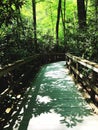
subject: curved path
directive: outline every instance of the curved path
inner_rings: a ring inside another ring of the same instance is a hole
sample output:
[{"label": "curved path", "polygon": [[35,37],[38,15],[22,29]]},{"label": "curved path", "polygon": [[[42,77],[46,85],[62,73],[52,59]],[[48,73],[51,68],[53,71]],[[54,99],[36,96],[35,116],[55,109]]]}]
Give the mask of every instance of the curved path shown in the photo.
[{"label": "curved path", "polygon": [[13,130],[68,130],[94,130],[98,130],[98,119],[97,115],[94,115],[92,111],[81,95],[78,91],[72,79],[69,75],[64,61],[60,62],[50,64],[43,66],[39,72],[36,76],[35,80],[32,84],[32,87],[28,93],[27,97],[19,115],[17,119],[13,128]]}]

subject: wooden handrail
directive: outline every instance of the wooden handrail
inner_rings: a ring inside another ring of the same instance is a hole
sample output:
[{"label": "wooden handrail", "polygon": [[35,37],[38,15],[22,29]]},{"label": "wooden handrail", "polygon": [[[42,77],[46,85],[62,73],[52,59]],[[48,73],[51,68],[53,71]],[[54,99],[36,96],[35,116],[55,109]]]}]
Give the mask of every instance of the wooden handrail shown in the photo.
[{"label": "wooden handrail", "polygon": [[[98,82],[97,84],[98,80],[98,64],[84,59],[80,57],[75,56],[71,54],[67,53],[66,56],[66,64],[72,74],[74,74],[74,77],[77,82],[81,82],[82,85],[86,87],[83,87],[88,91],[93,101],[97,100],[95,98],[96,94],[98,97]],[[89,92],[88,90],[89,87]]]},{"label": "wooden handrail", "polygon": [[[27,58],[20,60],[18,60],[11,64],[6,65],[2,68],[0,70],[0,78],[5,75],[14,70],[15,69],[16,69],[21,66],[35,59],[41,55],[37,54],[36,55],[30,56]],[[0,94],[0,102],[6,95],[7,94],[11,91],[12,87],[11,86],[7,88],[1,93]],[[1,87],[3,87],[2,85]]]},{"label": "wooden handrail", "polygon": [[[44,58],[44,62],[43,60],[44,63],[41,64],[47,63],[52,61],[51,60],[51,59],[55,60],[54,59],[56,60],[62,57],[66,58],[65,57],[65,54],[63,53],[51,53],[49,54],[36,54],[32,56],[30,56],[21,60],[18,60],[11,64],[6,65],[2,68],[0,70],[0,78],[5,75],[14,70],[25,64],[28,64],[26,63],[33,61],[31,60],[35,60],[36,63],[36,59],[37,60],[39,60],[37,62],[40,62],[41,63]],[[1,98],[2,93],[0,96]],[[7,90],[9,91],[8,88]],[[45,59],[46,58],[48,59]]]},{"label": "wooden handrail", "polygon": [[76,56],[74,56],[71,54],[68,53],[65,55],[74,61],[84,66],[85,67],[86,67],[93,70],[94,71],[98,73],[98,64],[84,59]]},{"label": "wooden handrail", "polygon": [[[49,54],[36,54],[32,56],[30,56],[24,59],[13,62],[15,63],[9,64],[0,69],[0,83],[1,88],[4,87],[0,92],[0,101],[1,109],[5,110],[4,111],[4,115],[5,116],[1,115],[1,119],[5,120],[4,121],[2,126],[2,128],[4,124],[6,124],[7,117],[9,117],[10,117],[14,110],[15,107],[16,109],[16,106],[20,99],[20,102],[24,97],[23,95],[27,92],[28,89],[25,88],[26,89],[22,88],[23,87],[24,87],[24,81],[27,80],[28,76],[28,75],[25,74],[30,74],[30,71],[32,71],[34,72],[33,75],[39,67],[44,64],[46,64],[52,62],[63,60],[65,60],[65,54],[63,53],[51,53]],[[6,97],[8,101],[10,100],[11,102],[11,99],[13,103],[11,104],[9,104],[5,103],[5,101]],[[6,105],[8,105],[7,107],[11,109],[10,110],[8,113],[6,113],[7,108],[6,107]],[[17,94],[21,96],[20,97],[18,100],[17,95]],[[2,107],[2,103],[3,105],[4,103],[6,104],[4,108],[4,105]],[[19,90],[16,94],[16,92],[19,88]],[[14,102],[13,102],[13,98],[14,98]],[[19,104],[18,107],[20,107]],[[26,70],[27,68],[27,72]],[[27,90],[25,91],[23,90]],[[7,114],[7,116],[5,115]],[[5,82],[7,83],[4,83]],[[22,91],[24,92],[21,92]]]},{"label": "wooden handrail", "polygon": [[20,67],[20,66],[29,62],[35,59],[40,55],[38,54],[31,56],[27,58],[20,60],[18,60],[11,64],[9,64],[0,69],[0,77],[1,77],[11,71],[15,69],[16,68]]},{"label": "wooden handrail", "polygon": [[61,56],[66,54],[63,53],[52,53],[48,54],[36,54],[32,56],[30,56],[21,60],[18,60],[11,64],[9,64],[0,69],[0,77],[1,77],[6,74],[10,71],[14,70],[14,69],[19,67],[20,66],[29,62],[38,58],[39,57],[46,56],[44,55],[49,56]]}]

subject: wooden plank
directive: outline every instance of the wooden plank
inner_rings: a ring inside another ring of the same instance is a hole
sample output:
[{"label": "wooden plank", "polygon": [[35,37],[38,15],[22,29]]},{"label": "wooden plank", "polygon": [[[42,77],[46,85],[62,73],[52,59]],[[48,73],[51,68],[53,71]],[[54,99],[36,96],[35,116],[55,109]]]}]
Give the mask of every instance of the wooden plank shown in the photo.
[{"label": "wooden plank", "polygon": [[82,65],[98,73],[98,64],[97,63],[91,62],[87,60],[83,59],[79,57],[74,56],[70,54],[66,54],[69,58],[76,62],[77,62]]},{"label": "wooden plank", "polygon": [[6,95],[7,94],[11,91],[11,88],[7,88],[7,89],[3,91],[0,95],[0,103],[2,100]]},{"label": "wooden plank", "polygon": [[[40,54],[36,54],[32,56],[30,56],[24,59],[13,62],[15,63],[9,64],[0,69],[0,77],[2,77],[2,76],[7,74],[9,72],[15,69],[16,69],[21,66],[27,63],[32,61],[33,60],[38,60],[37,63],[39,61],[39,57],[41,60],[41,57],[46,56],[50,56],[55,57],[53,56],[58,56],[62,57],[66,55],[63,53],[51,53],[49,54],[44,54],[46,55]],[[1,95],[2,95],[2,97],[3,99],[4,96],[3,95],[5,95],[7,94],[7,92],[10,92],[5,90],[6,91],[4,94],[1,94],[0,97],[1,99]],[[41,62],[41,61],[40,60],[40,62]]]},{"label": "wooden plank", "polygon": [[[70,59],[71,59],[75,62],[80,64],[81,65],[82,65],[87,68],[88,68],[97,73],[98,73],[98,64],[97,64],[93,62],[91,62],[89,61],[76,56],[74,56],[70,54],[66,54],[66,56]],[[89,81],[89,83],[86,81],[82,81],[83,83],[84,85],[84,83],[90,88],[98,95],[98,87],[96,86],[91,85]],[[82,80],[84,76],[73,66],[69,64],[68,63],[67,61],[67,65],[71,67],[71,68],[76,74],[77,75],[78,75]]]},{"label": "wooden plank", "polygon": [[71,66],[72,69],[82,80],[83,76],[77,69],[74,68],[76,67]]},{"label": "wooden plank", "polygon": [[6,65],[5,67],[0,69],[0,77],[1,77],[6,74],[10,71],[11,71],[21,66],[22,65],[27,63],[33,60],[39,56],[40,55],[33,55],[35,56],[31,56],[27,58],[20,60],[17,61],[11,64]]},{"label": "wooden plank", "polygon": [[[36,88],[40,86],[41,89],[35,90],[33,93],[32,91],[28,94],[32,96],[31,97],[30,101],[28,105],[29,105],[21,115],[23,116],[22,121],[19,122],[17,121],[19,124],[20,125],[15,124],[20,127],[18,128],[21,129],[26,130],[28,127],[28,130],[34,129],[35,130],[64,130],[81,130],[79,129],[83,130],[87,129],[92,130],[92,129],[97,130],[98,123],[97,122],[98,116],[97,119],[90,118],[93,117],[92,112],[92,111],[76,88],[74,83],[71,77],[70,77],[67,72],[69,71],[64,67],[65,62],[63,65],[59,61],[58,65],[57,63],[49,65],[44,66],[44,68],[41,68],[41,70],[39,74],[36,78],[35,82],[32,83],[35,83],[31,86],[36,86]],[[32,95],[36,95],[34,96],[37,98],[35,100]],[[61,69],[64,70],[61,74]],[[40,122],[40,125],[38,125],[38,122]],[[36,111],[31,111],[34,109]],[[27,101],[28,103],[28,99],[27,97]],[[36,96],[37,95],[38,93],[38,96]],[[24,108],[25,104],[23,107]],[[87,118],[86,120],[84,119]],[[93,121],[94,123],[91,122]],[[95,127],[96,124],[96,129]],[[48,70],[47,68],[48,66]],[[32,115],[32,119],[31,117]]]}]

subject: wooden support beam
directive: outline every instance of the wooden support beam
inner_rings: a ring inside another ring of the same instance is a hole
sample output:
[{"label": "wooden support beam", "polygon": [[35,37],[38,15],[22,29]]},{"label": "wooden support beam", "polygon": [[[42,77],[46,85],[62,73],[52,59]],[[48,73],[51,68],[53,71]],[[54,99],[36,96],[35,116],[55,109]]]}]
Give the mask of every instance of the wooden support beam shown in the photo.
[{"label": "wooden support beam", "polygon": [[[81,82],[85,87],[85,89],[89,88],[91,91],[90,93],[92,98],[94,98],[93,100],[95,101],[95,95],[98,95],[98,85],[96,84],[98,81],[95,80],[98,80],[97,76],[96,78],[96,73],[98,76],[98,64],[84,59],[80,57],[74,56],[71,54],[67,53],[66,56],[67,62],[66,60],[68,68],[72,68],[69,70],[72,70],[74,74],[76,79],[78,80],[77,76],[78,77],[82,80],[80,80]],[[84,72],[86,73],[86,77],[84,74],[81,73]],[[70,63],[69,61],[71,61],[71,65]],[[89,73],[91,74],[89,77]],[[95,73],[95,75],[92,74]],[[80,66],[80,71],[79,69]],[[90,71],[85,71],[88,70]]]}]

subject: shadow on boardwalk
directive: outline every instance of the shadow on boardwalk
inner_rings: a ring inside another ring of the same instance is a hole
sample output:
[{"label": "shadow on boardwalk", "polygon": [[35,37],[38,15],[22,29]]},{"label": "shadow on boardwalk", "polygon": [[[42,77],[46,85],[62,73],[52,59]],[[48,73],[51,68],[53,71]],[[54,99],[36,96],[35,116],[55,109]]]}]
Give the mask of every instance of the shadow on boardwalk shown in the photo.
[{"label": "shadow on boardwalk", "polygon": [[[92,111],[90,109],[87,104],[82,97],[75,86],[75,85],[71,78],[68,74],[68,70],[64,67],[65,62],[58,62],[56,63],[50,64],[43,67],[37,75],[34,82],[28,93],[26,96],[25,100],[22,104],[19,110],[18,112],[17,110],[17,119],[14,117],[12,117],[13,119],[11,123],[9,128],[5,128],[4,130],[12,130],[10,129],[17,130],[28,130],[30,119],[35,118],[39,116],[43,113],[54,113],[59,114],[61,118],[60,121],[61,124],[65,124],[68,127],[73,127],[77,125],[77,123],[82,123],[83,119],[87,116],[92,115]],[[14,124],[15,121],[15,126]],[[20,110],[21,108],[21,112]]]}]

